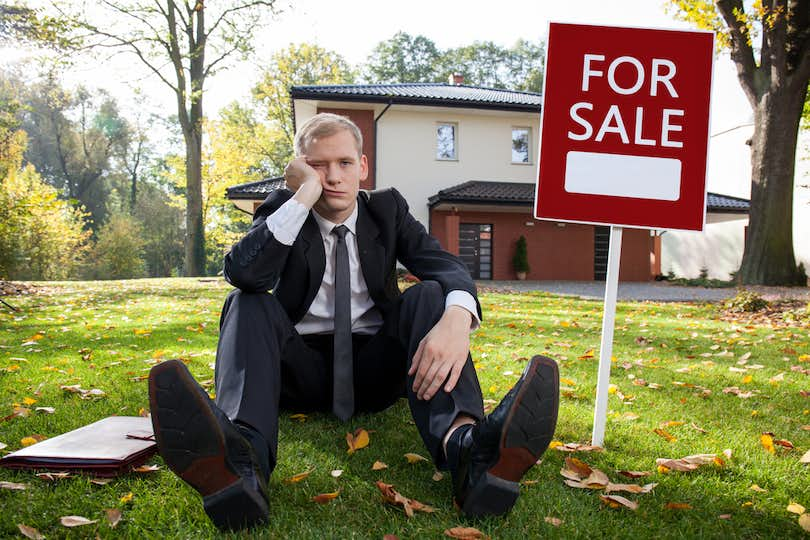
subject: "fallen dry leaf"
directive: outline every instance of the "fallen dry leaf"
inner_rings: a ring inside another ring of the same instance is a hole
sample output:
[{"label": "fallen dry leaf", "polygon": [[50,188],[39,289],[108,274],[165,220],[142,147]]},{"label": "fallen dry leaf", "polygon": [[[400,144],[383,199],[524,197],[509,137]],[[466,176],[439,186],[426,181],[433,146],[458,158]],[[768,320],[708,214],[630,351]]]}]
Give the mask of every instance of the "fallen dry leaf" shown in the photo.
[{"label": "fallen dry leaf", "polygon": [[589,477],[592,472],[592,468],[580,459],[572,457],[565,457],[565,470],[572,472],[572,477],[564,474],[562,475],[576,480]]},{"label": "fallen dry leaf", "polygon": [[435,509],[418,501],[405,497],[395,490],[393,484],[387,484],[377,480],[376,485],[381,493],[384,502],[394,506],[401,506],[408,517],[413,517],[415,511],[419,511],[429,513],[433,513]]},{"label": "fallen dry leaf", "polygon": [[28,485],[21,483],[10,482],[4,481],[0,481],[0,489],[19,490],[23,490],[27,489]]},{"label": "fallen dry leaf", "polygon": [[621,505],[635,511],[638,509],[638,503],[617,495],[600,495],[600,499],[606,504],[612,508],[619,508]]},{"label": "fallen dry leaf", "polygon": [[325,504],[339,496],[340,490],[329,493],[325,493],[317,495],[311,498],[311,501],[321,504]]},{"label": "fallen dry leaf", "polygon": [[387,534],[383,536],[383,540],[400,540],[398,536],[393,534]]},{"label": "fallen dry leaf", "polygon": [[546,516],[544,519],[545,522],[550,524],[556,527],[559,527],[563,522],[563,520],[559,518],[555,517]]},{"label": "fallen dry leaf", "polygon": [[45,537],[36,529],[32,527],[22,524],[17,524],[18,528],[21,533],[26,537],[33,540],[43,540]]},{"label": "fallen dry leaf", "polygon": [[600,452],[604,451],[604,448],[597,446],[583,444],[577,443],[562,443],[558,441],[555,441],[557,444],[553,446],[550,443],[549,447],[562,452]]},{"label": "fallen dry leaf", "polygon": [[453,527],[455,528],[447,529],[444,532],[445,536],[460,540],[479,540],[488,539],[490,538],[477,529],[472,527]]},{"label": "fallen dry leaf", "polygon": [[749,489],[756,492],[765,493],[767,492],[767,490],[762,488],[756,484],[752,484]]},{"label": "fallen dry leaf", "polygon": [[108,484],[113,480],[110,478],[100,478],[96,479],[91,479],[90,482],[97,485],[104,485]]},{"label": "fallen dry leaf", "polygon": [[354,433],[346,433],[346,440],[348,447],[347,453],[352,454],[358,450],[367,447],[370,442],[368,431],[362,428],[358,428]]},{"label": "fallen dry leaf", "polygon": [[40,407],[36,407],[34,412],[38,412],[48,414],[54,414],[56,408],[52,407],[46,407],[42,406]]},{"label": "fallen dry leaf", "polygon": [[297,413],[290,416],[290,420],[295,420],[302,423],[306,421],[308,417],[306,414],[301,413]]},{"label": "fallen dry leaf", "polygon": [[48,438],[38,434],[35,434],[24,438],[20,441],[23,447],[27,447],[42,441]]},{"label": "fallen dry leaf", "polygon": [[64,516],[60,518],[60,523],[65,527],[74,527],[86,525],[96,523],[98,520],[90,520],[84,517],[80,516]]},{"label": "fallen dry leaf", "polygon": [[289,484],[293,483],[297,483],[306,478],[311,474],[312,470],[308,470],[301,473],[296,474],[290,477],[283,480],[283,482]]},{"label": "fallen dry leaf", "polygon": [[71,477],[71,474],[67,472],[47,472],[45,473],[37,473],[36,476],[41,479],[52,482],[66,478]]},{"label": "fallen dry leaf", "polygon": [[793,513],[800,515],[804,513],[805,513],[805,507],[800,504],[793,502],[791,502],[787,507],[787,511]]},{"label": "fallen dry leaf", "polygon": [[800,458],[799,462],[805,464],[810,464],[810,450],[809,450]]},{"label": "fallen dry leaf", "polygon": [[111,528],[115,528],[120,521],[122,516],[122,512],[118,509],[105,509],[106,518]]},{"label": "fallen dry leaf", "polygon": [[437,482],[442,480],[444,476],[442,472],[438,471],[435,471],[432,477],[432,480]]},{"label": "fallen dry leaf", "polygon": [[646,471],[631,471],[624,470],[620,471],[617,471],[617,473],[623,476],[631,478],[637,478],[644,477],[648,476],[652,474],[652,472]]},{"label": "fallen dry leaf", "polygon": [[343,472],[343,470],[338,469],[330,471],[330,474],[332,477],[337,478],[341,476]]},{"label": "fallen dry leaf", "polygon": [[696,424],[693,422],[691,422],[690,425],[693,429],[699,432],[704,434],[708,433],[706,430],[700,427]]},{"label": "fallen dry leaf", "polygon": [[414,453],[405,453],[404,456],[410,465],[418,462],[421,461],[428,461],[428,459],[418,454]]},{"label": "fallen dry leaf", "polygon": [[376,470],[374,471],[380,470],[387,469],[388,465],[383,462],[379,461],[375,461],[373,465],[372,466],[372,470]]},{"label": "fallen dry leaf", "polygon": [[682,510],[688,510],[693,509],[691,505],[687,503],[669,502],[665,504],[665,508],[669,509]]},{"label": "fallen dry leaf", "polygon": [[134,468],[133,471],[137,473],[148,473],[155,472],[160,470],[160,466],[156,465],[141,465],[141,466]]},{"label": "fallen dry leaf", "polygon": [[635,484],[620,484],[608,483],[605,488],[605,492],[609,493],[617,491],[625,491],[631,493],[649,493],[658,483],[652,483],[646,484],[642,486]]},{"label": "fallen dry leaf", "polygon": [[120,498],[119,500],[121,504],[126,504],[132,501],[134,494],[130,492]]},{"label": "fallen dry leaf", "polygon": [[720,514],[722,515],[718,515],[718,519],[725,519],[723,520],[731,519],[732,515],[730,514]]},{"label": "fallen dry leaf", "polygon": [[799,517],[798,522],[801,528],[806,531],[810,533],[810,513],[804,513]]},{"label": "fallen dry leaf", "polygon": [[765,450],[772,454],[775,454],[775,449],[774,445],[773,434],[768,432],[761,434],[760,439],[761,444]]},{"label": "fallen dry leaf", "polygon": [[669,442],[672,442],[677,440],[675,437],[666,431],[660,428],[657,428],[652,431]]},{"label": "fallen dry leaf", "polygon": [[598,469],[592,469],[592,473],[586,478],[581,482],[588,487],[594,489],[601,489],[607,486],[610,481],[608,477],[605,473]]},{"label": "fallen dry leaf", "polygon": [[[705,464],[716,463],[717,456],[714,454],[697,454],[678,459],[659,458],[655,460],[659,468],[659,472],[665,473],[671,470],[682,472],[690,472]],[[662,472],[661,467],[665,468]]]}]

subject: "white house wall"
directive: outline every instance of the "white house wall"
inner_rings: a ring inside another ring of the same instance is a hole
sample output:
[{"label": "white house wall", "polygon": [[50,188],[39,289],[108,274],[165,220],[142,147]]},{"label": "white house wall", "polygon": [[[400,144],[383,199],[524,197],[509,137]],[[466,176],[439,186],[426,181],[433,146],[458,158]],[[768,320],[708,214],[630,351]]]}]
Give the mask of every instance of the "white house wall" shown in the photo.
[{"label": "white house wall", "polygon": [[[672,231],[665,233],[662,239],[662,272],[666,275],[670,270],[680,277],[694,278],[699,276],[701,268],[708,268],[710,278],[728,279],[731,272],[738,270],[744,247],[744,228],[749,223],[746,219],[721,223],[708,223],[703,233]],[[746,126],[711,138],[707,184],[708,191],[737,197],[750,198],[750,182],[751,174],[750,147],[745,143],[752,136],[752,128]],[[795,173],[793,234],[795,258],[810,271],[810,189],[802,186],[810,183],[810,134],[806,131],[800,134]],[[727,156],[736,156],[733,160]]]},{"label": "white house wall", "polygon": [[[460,109],[422,107],[419,111],[407,110],[393,106],[379,119],[377,126],[377,188],[396,187],[410,203],[413,215],[427,227],[428,223],[428,198],[441,190],[470,180],[519,182],[534,183],[536,179],[537,164],[536,160],[539,114],[490,111],[475,111],[474,115]],[[436,160],[436,129],[439,122],[448,122],[457,124],[457,161]],[[530,164],[511,164],[511,131],[513,127],[531,127]]]}]

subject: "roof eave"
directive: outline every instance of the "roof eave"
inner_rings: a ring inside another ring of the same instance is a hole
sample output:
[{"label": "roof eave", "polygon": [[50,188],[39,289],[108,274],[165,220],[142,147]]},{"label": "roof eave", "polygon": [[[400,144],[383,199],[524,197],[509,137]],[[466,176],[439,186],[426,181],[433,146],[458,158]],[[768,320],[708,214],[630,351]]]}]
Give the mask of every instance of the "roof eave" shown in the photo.
[{"label": "roof eave", "polygon": [[416,105],[436,107],[467,108],[508,111],[539,113],[541,109],[540,105],[500,103],[464,100],[394,96],[388,95],[351,95],[339,93],[308,92],[293,88],[291,94],[293,100],[298,99],[344,102],[363,103],[378,103],[404,105]]}]

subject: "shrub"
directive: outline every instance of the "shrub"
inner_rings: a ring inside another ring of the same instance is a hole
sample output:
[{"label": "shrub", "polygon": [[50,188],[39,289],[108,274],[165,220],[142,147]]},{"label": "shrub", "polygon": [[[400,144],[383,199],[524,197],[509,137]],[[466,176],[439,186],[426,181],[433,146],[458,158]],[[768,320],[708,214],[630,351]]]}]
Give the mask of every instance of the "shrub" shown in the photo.
[{"label": "shrub", "polygon": [[144,242],[140,225],[136,220],[126,214],[114,214],[110,219],[99,231],[94,253],[94,262],[90,269],[92,277],[96,279],[121,279],[143,277],[146,273],[146,268],[143,253]]},{"label": "shrub", "polygon": [[740,290],[735,297],[731,298],[725,302],[725,307],[728,311],[735,312],[753,312],[762,310],[769,307],[769,302],[753,291]]},{"label": "shrub", "polygon": [[82,263],[90,233],[84,229],[87,214],[71,206],[69,202],[58,199],[56,190],[43,182],[36,170],[30,165],[20,169],[14,162],[6,168],[6,177],[0,177],[0,277],[19,280],[49,280],[76,277]]},{"label": "shrub", "polygon": [[527,245],[525,236],[521,235],[516,243],[515,253],[512,260],[514,272],[530,272],[530,267],[528,262]]}]

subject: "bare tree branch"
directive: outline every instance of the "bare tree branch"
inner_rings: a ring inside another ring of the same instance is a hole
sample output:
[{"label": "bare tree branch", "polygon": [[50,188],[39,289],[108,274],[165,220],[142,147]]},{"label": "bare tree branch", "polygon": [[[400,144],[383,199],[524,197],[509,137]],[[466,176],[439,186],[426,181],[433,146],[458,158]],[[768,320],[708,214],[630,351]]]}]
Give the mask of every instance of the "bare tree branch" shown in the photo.
[{"label": "bare tree branch", "polygon": [[242,10],[259,6],[264,6],[273,9],[276,0],[256,0],[256,1],[237,6],[224,10],[217,19],[211,26],[207,32],[206,37],[216,31],[221,22],[227,18],[229,14]]},{"label": "bare tree branch", "polygon": [[213,74],[216,70],[214,68],[218,63],[224,60],[229,56],[235,52],[239,50],[239,45],[235,43],[230,49],[223,53],[209,64],[205,69],[203,75],[204,78],[207,78],[209,74]]}]

